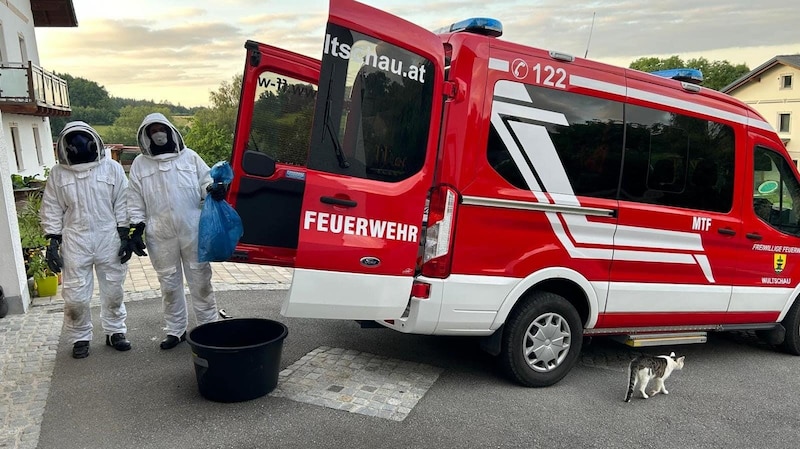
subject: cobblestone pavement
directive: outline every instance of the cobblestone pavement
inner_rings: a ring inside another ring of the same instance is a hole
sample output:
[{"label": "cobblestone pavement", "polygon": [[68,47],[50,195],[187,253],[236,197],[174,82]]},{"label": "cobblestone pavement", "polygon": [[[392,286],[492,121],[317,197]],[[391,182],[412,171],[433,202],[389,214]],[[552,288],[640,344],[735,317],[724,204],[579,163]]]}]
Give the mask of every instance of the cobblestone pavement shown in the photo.
[{"label": "cobblestone pavement", "polygon": [[271,395],[320,406],[398,421],[404,420],[422,397],[438,378],[442,370],[428,365],[383,357],[357,351],[323,346],[312,351],[280,373],[278,385]]},{"label": "cobblestone pavement", "polygon": [[[50,386],[63,320],[63,302],[60,286],[58,293],[53,297],[34,298],[27,314],[9,315],[0,320],[0,449],[35,449],[38,443],[40,428]],[[222,262],[212,264],[213,272],[212,281],[216,291],[237,290],[289,289],[293,270],[285,268]],[[141,300],[160,296],[159,285],[155,272],[147,258],[134,256],[129,263],[129,271],[125,282],[126,302]],[[98,306],[96,281],[92,306]]]}]

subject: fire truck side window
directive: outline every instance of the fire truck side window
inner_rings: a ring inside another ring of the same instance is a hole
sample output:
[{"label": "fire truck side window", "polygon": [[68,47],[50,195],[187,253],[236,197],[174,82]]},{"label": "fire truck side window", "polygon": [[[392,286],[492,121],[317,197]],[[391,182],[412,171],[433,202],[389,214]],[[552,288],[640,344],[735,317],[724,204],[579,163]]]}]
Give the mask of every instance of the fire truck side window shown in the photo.
[{"label": "fire truck side window", "polygon": [[731,210],[733,198],[734,160],[735,151],[733,130],[730,126],[707,120],[634,105],[626,105],[626,140],[621,184],[620,199],[624,200],[716,212],[727,212]]},{"label": "fire truck side window", "polygon": [[[550,143],[554,146],[570,184],[572,192],[550,192],[611,199],[616,198],[621,162],[623,130],[623,103],[567,92],[527,85],[526,89],[532,101],[531,107],[538,111],[554,112],[566,121],[567,125],[527,120],[515,117],[505,117],[508,121],[525,121],[546,128]],[[517,145],[512,142],[504,142],[492,124],[487,145],[487,160],[497,173],[512,185],[523,189],[534,188],[526,184],[508,149],[508,145]],[[533,151],[541,142],[522,142],[527,151]],[[543,170],[552,170],[554,167],[531,167],[534,173]]]},{"label": "fire truck side window", "polygon": [[785,233],[796,235],[800,234],[800,186],[789,163],[778,153],[763,147],[755,147],[754,162],[753,209],[760,219],[776,229]]},{"label": "fire truck side window", "polygon": [[313,85],[270,72],[264,72],[259,77],[254,100],[253,114],[247,147],[248,150],[258,151],[269,155],[275,162],[302,166],[306,165],[307,156],[316,95],[316,89]]},{"label": "fire truck side window", "polygon": [[[553,145],[570,184],[572,192],[552,192],[600,198],[615,199],[716,212],[728,212],[732,209],[735,147],[733,127],[716,122],[675,113],[547,88],[525,85],[532,104],[525,105],[531,110],[529,116],[551,121],[539,121],[503,115],[504,122],[526,122],[546,129],[549,141],[519,142],[525,152],[535,151],[543,145]],[[510,133],[499,133],[492,123],[487,144],[487,160],[497,173],[512,185],[522,189],[533,189],[538,187],[527,185],[509,150],[518,144],[513,141],[505,142],[501,136]],[[530,167],[534,173],[555,167]],[[623,108],[626,117],[623,127]]]}]

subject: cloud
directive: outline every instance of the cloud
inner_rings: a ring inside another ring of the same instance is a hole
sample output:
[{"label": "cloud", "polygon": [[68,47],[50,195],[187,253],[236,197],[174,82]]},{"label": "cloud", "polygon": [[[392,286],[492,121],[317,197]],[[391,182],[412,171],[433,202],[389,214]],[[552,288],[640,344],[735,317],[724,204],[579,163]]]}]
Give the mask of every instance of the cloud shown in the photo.
[{"label": "cloud", "polygon": [[[316,58],[320,57],[328,4],[327,0],[298,0],[254,6],[250,0],[219,0],[215,2],[175,0],[162,4],[147,0],[114,9],[105,3],[84,0],[75,3],[81,26],[69,29],[36,29],[41,64],[45,69],[83,77],[102,84],[114,95],[132,98],[140,92],[163,92],[164,100],[180,94],[184,105],[208,104],[208,93],[242,70],[245,54],[243,46],[246,40],[255,40]],[[578,1],[548,0],[435,0],[369,0],[371,4],[431,31],[469,17],[493,17],[504,24],[503,40],[583,56],[589,43],[589,57],[626,66],[638,57],[678,55],[685,59],[701,56],[717,61],[722,54],[733,64],[745,62],[752,68],[778,54],[800,53],[796,5],[784,0],[761,0],[758,5],[742,0],[711,0],[700,3],[671,0],[648,2],[629,0]]]}]

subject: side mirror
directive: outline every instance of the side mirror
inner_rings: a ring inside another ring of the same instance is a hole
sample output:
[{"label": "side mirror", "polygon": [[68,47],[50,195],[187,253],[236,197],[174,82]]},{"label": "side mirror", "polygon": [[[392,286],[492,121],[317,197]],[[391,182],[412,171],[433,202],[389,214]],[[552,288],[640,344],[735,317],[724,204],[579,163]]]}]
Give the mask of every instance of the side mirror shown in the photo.
[{"label": "side mirror", "polygon": [[243,156],[242,168],[245,173],[250,175],[264,177],[271,177],[275,172],[275,161],[269,156],[260,152],[250,150],[246,150]]}]

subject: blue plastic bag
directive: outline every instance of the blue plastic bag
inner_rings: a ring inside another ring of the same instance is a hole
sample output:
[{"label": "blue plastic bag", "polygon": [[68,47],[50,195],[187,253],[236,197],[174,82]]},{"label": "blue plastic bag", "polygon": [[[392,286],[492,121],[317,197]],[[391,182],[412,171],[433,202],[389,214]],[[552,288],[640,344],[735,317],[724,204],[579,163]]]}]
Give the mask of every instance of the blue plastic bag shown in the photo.
[{"label": "blue plastic bag", "polygon": [[[198,251],[198,261],[203,262],[216,262],[228,260],[232,255],[236,245],[243,233],[242,221],[237,212],[225,200],[215,201],[211,196],[207,196],[202,209],[199,224]],[[228,162],[222,160],[213,166],[210,173],[215,183],[229,184],[233,178],[233,172]]]}]

